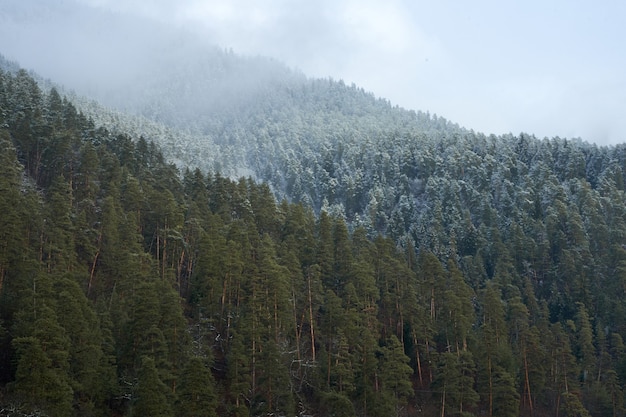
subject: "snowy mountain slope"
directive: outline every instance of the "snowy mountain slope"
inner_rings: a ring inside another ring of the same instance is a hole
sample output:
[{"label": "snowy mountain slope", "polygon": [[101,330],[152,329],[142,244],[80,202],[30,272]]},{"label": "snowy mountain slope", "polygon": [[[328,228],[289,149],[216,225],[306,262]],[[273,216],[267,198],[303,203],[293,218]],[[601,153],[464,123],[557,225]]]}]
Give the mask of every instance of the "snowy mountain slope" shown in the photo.
[{"label": "snowy mountain slope", "polygon": [[[66,2],[46,8],[21,8],[22,4],[40,4],[35,0],[24,2],[9,0],[0,6],[0,14],[10,29],[19,33],[22,27],[32,32],[52,30],[41,22],[60,21],[63,28],[45,41],[51,55],[58,56],[53,66],[32,57],[24,42],[2,37],[1,47],[13,52],[9,59],[29,58],[21,63],[50,78],[59,70],[63,76],[53,79],[64,84],[77,108],[113,131],[126,132],[159,142],[166,156],[182,169],[195,168],[232,177],[245,175],[268,183],[278,198],[303,202],[318,211],[322,209],[344,216],[351,224],[413,240],[440,253],[449,243],[436,241],[434,230],[441,227],[461,240],[480,224],[486,209],[503,210],[509,203],[523,208],[525,199],[517,201],[518,195],[540,195],[542,190],[530,189],[539,162],[551,167],[558,152],[560,167],[582,159],[585,167],[554,175],[561,181],[576,179],[596,184],[605,168],[591,169],[588,161],[598,150],[588,144],[563,141],[539,141],[526,135],[498,137],[468,131],[437,116],[397,108],[358,87],[329,79],[312,79],[270,58],[240,56],[191,37],[189,33],[161,30],[155,23],[134,21],[122,16]],[[540,157],[520,153],[522,143]],[[72,45],[70,54],[62,45]]]},{"label": "snowy mountain slope", "polygon": [[[315,161],[322,154],[340,154],[339,148],[348,149],[365,145],[395,132],[402,134],[459,129],[442,119],[431,120],[428,115],[399,109],[354,86],[331,80],[313,80],[269,58],[239,56],[206,43],[183,31],[174,33],[152,22],[132,21],[126,17],[68,2],[43,7],[41,2],[34,0],[23,2],[9,0],[0,7],[3,22],[0,50],[12,59],[63,85],[81,110],[107,126],[133,132],[159,142],[168,156],[182,166],[197,167],[231,176],[246,174],[269,182],[279,196],[309,202],[319,209],[326,198],[324,188],[318,184],[318,176],[331,178],[341,187],[345,186],[343,178],[334,178],[335,169]],[[33,56],[29,51],[42,48],[55,59],[47,60]],[[23,33],[49,33],[54,35],[35,40]],[[113,109],[110,113],[93,103],[93,99]],[[342,172],[356,167],[343,166]],[[128,114],[139,116],[136,120]]]}]

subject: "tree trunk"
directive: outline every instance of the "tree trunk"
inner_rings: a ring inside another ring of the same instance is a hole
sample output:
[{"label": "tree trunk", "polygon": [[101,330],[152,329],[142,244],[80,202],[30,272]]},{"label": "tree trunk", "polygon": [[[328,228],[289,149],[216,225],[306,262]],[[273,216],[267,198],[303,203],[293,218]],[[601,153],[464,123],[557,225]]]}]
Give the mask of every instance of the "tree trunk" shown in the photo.
[{"label": "tree trunk", "polygon": [[100,233],[98,237],[98,247],[96,253],[94,257],[90,271],[90,277],[88,285],[87,296],[89,296],[93,283],[97,261],[98,258],[100,253],[101,247],[102,235],[102,231],[100,231]]},{"label": "tree trunk", "polygon": [[421,362],[419,350],[417,337],[415,333],[415,331],[413,331],[413,344],[415,347],[416,365],[417,363],[418,376],[420,384],[420,387],[423,387],[423,379]]},{"label": "tree trunk", "polygon": [[442,395],[442,402],[441,413],[441,417],[445,417],[446,396],[446,389],[445,384],[444,382],[444,387]]},{"label": "tree trunk", "polygon": [[300,349],[300,341],[301,333],[298,329],[298,320],[296,299],[295,288],[292,287],[293,312],[294,321],[294,325],[296,342],[296,351],[298,363],[300,363],[301,358]]},{"label": "tree trunk", "polygon": [[492,367],[491,358],[489,355],[488,360],[488,367],[489,389],[489,417],[493,417],[493,386],[492,371]]},{"label": "tree trunk", "polygon": [[315,337],[314,330],[313,311],[312,302],[311,279],[310,274],[308,274],[308,292],[309,314],[309,324],[311,341],[312,357],[313,362],[317,361],[316,360]]},{"label": "tree trunk", "polygon": [[524,360],[525,382],[525,389],[527,393],[527,400],[531,415],[533,415],[533,407],[532,398],[529,379],[529,374],[526,349],[524,349]]}]

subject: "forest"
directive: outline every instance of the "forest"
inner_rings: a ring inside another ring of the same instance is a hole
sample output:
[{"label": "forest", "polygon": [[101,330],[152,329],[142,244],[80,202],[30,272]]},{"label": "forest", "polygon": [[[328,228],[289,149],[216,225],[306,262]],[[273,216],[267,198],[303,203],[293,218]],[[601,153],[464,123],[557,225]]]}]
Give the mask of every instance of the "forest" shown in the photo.
[{"label": "forest", "polygon": [[[331,80],[310,81],[310,91],[329,106],[309,117],[327,117],[323,124],[338,131],[332,136],[300,117],[314,137],[303,137],[289,122],[295,115],[251,118],[222,131],[221,141],[240,139],[230,150],[255,142],[259,152],[246,153],[245,167],[256,174],[237,179],[214,168],[171,163],[172,148],[130,131],[98,124],[54,88],[44,90],[24,69],[0,71],[0,389],[0,415],[23,416],[532,416],[625,416],[626,371],[626,251],[625,146],[600,147],[577,140],[539,139],[529,135],[487,136],[457,127],[438,117],[396,109],[356,89]],[[285,147],[296,136],[299,153]],[[351,129],[353,118],[372,121]],[[381,112],[389,123],[369,117]]]}]

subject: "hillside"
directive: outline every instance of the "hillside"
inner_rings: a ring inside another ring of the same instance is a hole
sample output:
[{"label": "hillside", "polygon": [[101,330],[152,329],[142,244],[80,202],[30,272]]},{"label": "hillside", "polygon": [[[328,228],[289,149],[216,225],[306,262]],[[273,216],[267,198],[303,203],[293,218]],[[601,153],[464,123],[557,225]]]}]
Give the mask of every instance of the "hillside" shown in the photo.
[{"label": "hillside", "polygon": [[[326,125],[343,130],[321,142],[300,140],[301,149],[261,148],[287,143],[278,127],[258,136],[259,149],[300,165],[285,171],[300,173],[291,185],[278,158],[258,161],[268,179],[283,178],[284,193],[293,192],[300,178],[318,188],[304,188],[323,204],[318,217],[310,206],[275,201],[270,187],[246,178],[235,182],[217,173],[183,169],[168,163],[154,143],[95,125],[54,89],[44,93],[26,71],[0,72],[0,137],[2,141],[0,283],[2,409],[25,413],[38,409],[49,415],[262,415],[513,415],[624,415],[626,311],[626,204],[624,192],[625,146],[606,148],[562,139],[540,140],[528,135],[496,137],[465,131],[441,119],[395,109],[355,88],[329,81],[309,81],[325,105]],[[357,125],[353,136],[347,119],[368,117],[347,113],[349,97],[360,97],[398,125]],[[264,112],[256,119],[268,129],[281,125]],[[402,125],[402,117],[422,123],[422,130]]]},{"label": "hillside", "polygon": [[[62,45],[79,28],[85,39],[67,45],[84,59],[54,59],[64,80],[41,78],[0,57],[0,406],[0,415],[97,416],[101,415],[312,416],[625,416],[626,360],[626,144],[604,147],[559,137],[539,139],[530,134],[484,135],[428,113],[401,109],[353,85],[330,79],[312,79],[267,57],[246,57],[158,29],[138,34],[133,21],[65,2],[30,1],[27,9],[17,0],[0,3],[0,38],[19,44],[20,27],[38,33],[53,13],[65,27],[42,41]],[[126,47],[117,50],[93,47],[106,44],[109,27]]]},{"label": "hillside", "polygon": [[[218,171],[227,177],[249,176],[268,183],[278,197],[312,204],[318,213],[326,198],[332,204],[334,199],[316,179],[326,176],[337,182],[340,188],[348,189],[347,175],[357,174],[355,166],[345,166],[351,172],[339,172],[326,161],[316,159],[324,153],[336,153],[339,147],[368,146],[389,136],[441,131],[450,134],[460,129],[443,119],[394,107],[357,87],[328,79],[309,79],[303,74],[269,58],[240,56],[211,45],[191,34],[144,21],[135,21],[123,16],[67,1],[53,5],[37,0],[21,1],[9,0],[0,5],[0,46],[14,52],[7,58],[24,57],[22,64],[61,84],[57,88],[66,93],[83,113],[111,129],[142,135],[161,144],[166,157],[182,166],[197,167],[204,171]],[[22,52],[34,47],[27,39],[38,35],[44,44],[35,46],[56,56],[48,60]],[[367,202],[361,202],[357,212],[362,212]],[[112,110],[94,104],[94,100]]]}]

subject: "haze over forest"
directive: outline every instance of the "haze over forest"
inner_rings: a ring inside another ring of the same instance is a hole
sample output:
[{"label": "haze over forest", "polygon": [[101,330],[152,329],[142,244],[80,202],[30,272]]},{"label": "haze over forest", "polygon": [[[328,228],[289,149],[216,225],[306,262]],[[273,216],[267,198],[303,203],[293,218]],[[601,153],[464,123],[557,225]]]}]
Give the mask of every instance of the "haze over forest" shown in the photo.
[{"label": "haze over forest", "polygon": [[[0,416],[252,416],[379,417],[398,416],[581,417],[626,416],[626,145],[517,133],[492,134],[460,125],[432,112],[402,108],[352,83],[327,77],[315,78],[268,56],[243,55],[200,39],[196,31],[158,23],[170,3],[164,0],[145,10],[157,21],[137,18],[140,2],[8,0],[0,3],[0,337]],[[402,10],[404,2],[391,2],[391,10]]]},{"label": "haze over forest", "polygon": [[6,57],[80,92],[89,87],[102,90],[109,85],[132,84],[138,65],[152,65],[155,53],[171,53],[188,44],[214,44],[248,56],[262,55],[276,58],[312,77],[343,79],[348,85],[354,83],[405,108],[439,114],[465,127],[488,134],[527,133],[538,136],[578,138],[600,144],[622,143],[626,126],[620,110],[626,94],[622,73],[626,72],[626,60],[619,42],[625,37],[621,20],[625,12],[622,2],[607,0],[598,5],[557,0],[547,6],[538,0],[508,5],[481,0],[470,5],[460,4],[410,2],[402,0],[384,2],[323,1],[310,4],[301,0],[284,4],[277,0],[248,1],[241,0],[225,3],[162,0],[158,2],[107,0],[69,0],[58,2],[5,0],[0,11],[0,49]]}]

